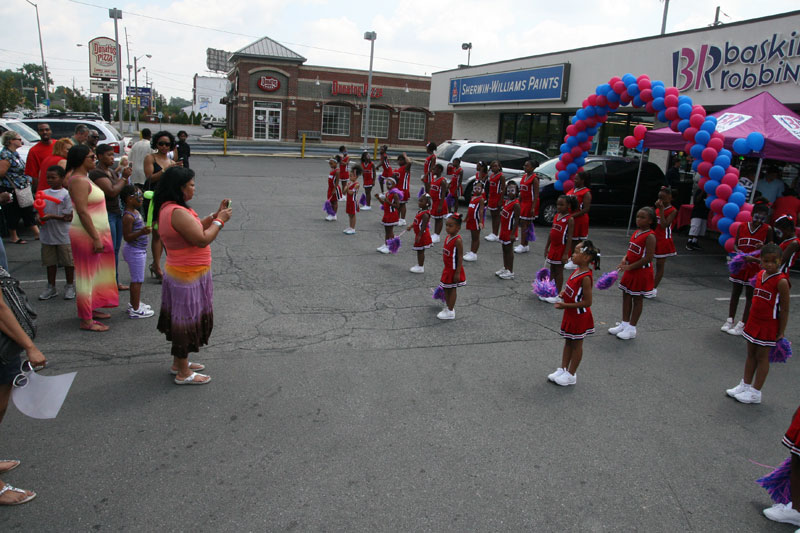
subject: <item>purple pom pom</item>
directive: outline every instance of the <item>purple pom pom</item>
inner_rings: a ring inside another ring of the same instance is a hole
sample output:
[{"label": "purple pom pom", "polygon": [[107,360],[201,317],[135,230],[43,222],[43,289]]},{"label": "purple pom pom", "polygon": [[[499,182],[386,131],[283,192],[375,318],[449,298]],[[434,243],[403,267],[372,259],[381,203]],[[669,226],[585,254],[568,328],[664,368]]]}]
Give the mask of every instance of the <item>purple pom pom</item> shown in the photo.
[{"label": "purple pom pom", "polygon": [[396,254],[399,250],[401,246],[401,241],[400,237],[393,237],[393,238],[386,240],[386,244],[392,254]]},{"label": "purple pom pom", "polygon": [[728,264],[728,269],[730,273],[734,275],[739,273],[745,265],[745,254],[741,253],[737,253],[731,260]]},{"label": "purple pom pom", "polygon": [[330,201],[326,200],[324,204],[323,209],[329,216],[335,216],[336,214],[335,210],[334,210]]},{"label": "purple pom pom", "polygon": [[784,337],[779,340],[774,347],[771,348],[769,355],[769,363],[786,363],[792,355],[791,343]]},{"label": "purple pom pom", "polygon": [[390,189],[387,194],[388,195],[389,193],[394,194],[398,196],[402,199],[404,198],[404,194],[403,191],[395,187],[395,188]]},{"label": "purple pom pom", "polygon": [[447,206],[452,209],[455,205],[456,201],[456,199],[452,194],[448,194],[445,199],[446,201]]},{"label": "purple pom pom", "polygon": [[443,287],[439,286],[434,289],[433,290],[433,294],[432,296],[434,300],[438,300],[444,303],[445,301],[445,292]]},{"label": "purple pom pom", "polygon": [[363,207],[364,206],[366,205],[366,196],[363,192],[359,200],[359,205]]},{"label": "purple pom pom", "polygon": [[619,276],[619,272],[617,270],[613,270],[601,276],[596,283],[595,287],[601,290],[605,290],[613,286],[616,282]]},{"label": "purple pom pom", "polygon": [[750,286],[754,287],[756,286],[757,274],[750,278],[749,282]]},{"label": "purple pom pom", "polygon": [[545,278],[551,278],[551,271],[547,268],[546,267],[541,269],[536,273],[536,279],[541,281]]},{"label": "purple pom pom", "polygon": [[425,193],[425,187],[423,186],[418,193],[417,199],[418,197],[418,199],[422,197]]},{"label": "purple pom pom", "polygon": [[788,504],[791,500],[790,476],[791,470],[791,455],[779,466],[766,476],[759,478],[756,482],[766,490],[775,503]]},{"label": "purple pom pom", "polygon": [[529,225],[526,232],[526,239],[531,242],[537,241],[536,240],[536,236],[533,221],[530,221]]},{"label": "purple pom pom", "polygon": [[558,291],[555,282],[548,277],[543,277],[545,278],[535,280],[532,284],[533,290],[532,292],[537,296],[544,298],[550,298],[558,295]]}]

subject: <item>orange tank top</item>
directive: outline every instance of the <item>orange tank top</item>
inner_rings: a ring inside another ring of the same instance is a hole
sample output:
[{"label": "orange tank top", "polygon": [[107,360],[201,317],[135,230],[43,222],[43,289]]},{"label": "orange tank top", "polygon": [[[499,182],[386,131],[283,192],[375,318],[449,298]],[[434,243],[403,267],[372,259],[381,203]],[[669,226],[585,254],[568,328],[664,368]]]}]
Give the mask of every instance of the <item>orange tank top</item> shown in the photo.
[{"label": "orange tank top", "polygon": [[172,226],[172,216],[175,209],[188,211],[194,218],[197,224],[202,228],[201,220],[195,211],[190,208],[180,206],[174,202],[167,202],[161,206],[159,213],[159,234],[167,250],[167,259],[166,264],[170,266],[207,266],[211,264],[211,251],[209,246],[199,247],[193,245],[186,241]]}]

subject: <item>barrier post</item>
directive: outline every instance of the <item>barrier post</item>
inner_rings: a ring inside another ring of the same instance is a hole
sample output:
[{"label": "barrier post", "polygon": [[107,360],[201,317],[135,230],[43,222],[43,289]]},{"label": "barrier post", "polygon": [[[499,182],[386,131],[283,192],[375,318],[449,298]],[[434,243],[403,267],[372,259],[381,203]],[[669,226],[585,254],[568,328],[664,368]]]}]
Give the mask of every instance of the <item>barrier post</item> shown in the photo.
[{"label": "barrier post", "polygon": [[374,149],[373,160],[377,160],[378,152],[378,147],[379,141],[377,137],[376,137],[374,141]]},{"label": "barrier post", "polygon": [[226,128],[223,132],[223,155],[227,156],[227,130]]},{"label": "barrier post", "polygon": [[302,134],[301,151],[301,158],[304,158],[305,156],[306,136],[306,134],[304,133]]}]

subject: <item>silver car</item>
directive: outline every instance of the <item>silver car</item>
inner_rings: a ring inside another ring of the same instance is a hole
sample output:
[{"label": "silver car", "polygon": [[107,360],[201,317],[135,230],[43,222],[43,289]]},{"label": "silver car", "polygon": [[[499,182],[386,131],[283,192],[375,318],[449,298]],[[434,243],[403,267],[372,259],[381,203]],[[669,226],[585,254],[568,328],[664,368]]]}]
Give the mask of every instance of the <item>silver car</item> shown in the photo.
[{"label": "silver car", "polygon": [[12,130],[19,134],[22,139],[23,144],[17,151],[23,160],[26,161],[27,153],[32,146],[41,140],[38,132],[34,130],[19,120],[2,118],[0,121],[0,134],[10,130]]}]

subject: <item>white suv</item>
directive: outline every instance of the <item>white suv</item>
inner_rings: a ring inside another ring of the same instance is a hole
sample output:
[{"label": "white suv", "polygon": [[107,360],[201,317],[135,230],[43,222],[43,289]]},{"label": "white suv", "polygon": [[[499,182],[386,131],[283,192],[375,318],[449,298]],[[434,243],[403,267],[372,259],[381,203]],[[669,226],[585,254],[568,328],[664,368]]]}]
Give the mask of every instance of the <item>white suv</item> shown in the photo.
[{"label": "white suv", "polygon": [[17,132],[23,140],[23,144],[17,151],[21,158],[25,161],[29,150],[33,145],[41,140],[38,132],[34,130],[19,120],[2,118],[0,121],[0,135],[10,130]]},{"label": "white suv", "polygon": [[116,162],[125,154],[130,139],[123,137],[113,125],[101,120],[97,120],[78,118],[38,117],[40,118],[28,118],[21,120],[32,129],[37,130],[38,124],[45,123],[49,125],[51,129],[51,135],[53,139],[59,139],[73,136],[77,125],[82,124],[99,133],[99,140],[98,145],[105,144],[110,144],[114,149]]}]

